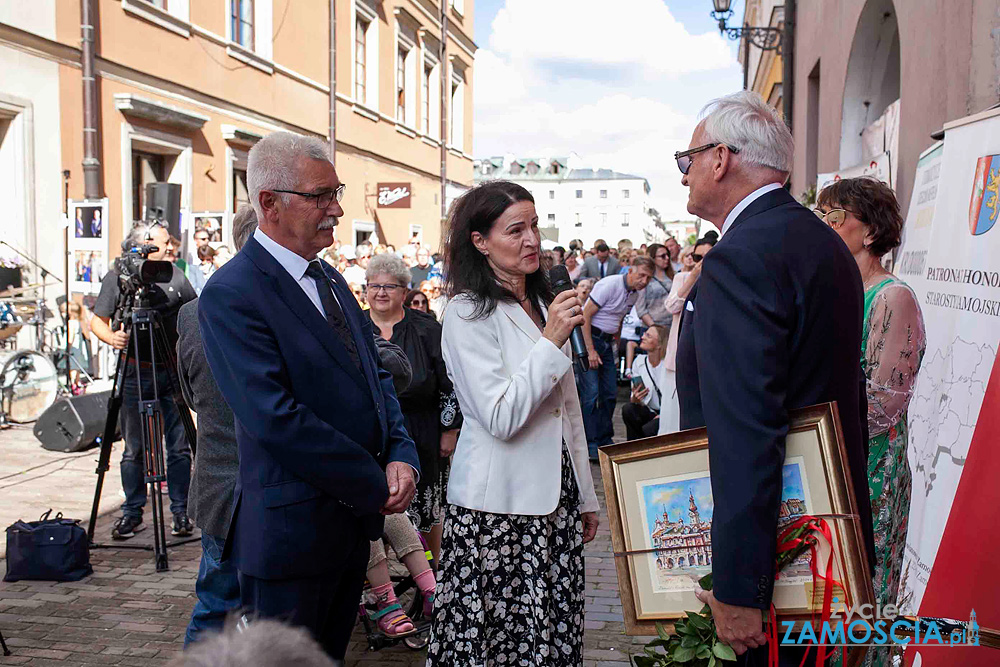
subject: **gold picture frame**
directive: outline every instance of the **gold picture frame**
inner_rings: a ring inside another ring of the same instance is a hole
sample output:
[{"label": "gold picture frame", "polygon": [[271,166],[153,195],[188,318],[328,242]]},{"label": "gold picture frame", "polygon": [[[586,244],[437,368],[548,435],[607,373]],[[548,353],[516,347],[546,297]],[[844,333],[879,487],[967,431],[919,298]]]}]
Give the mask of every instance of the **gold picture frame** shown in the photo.
[{"label": "gold picture frame", "polygon": [[[701,517],[711,509],[707,430],[702,428],[601,447],[599,453],[626,632],[630,635],[654,636],[657,622],[670,627],[688,611],[699,611],[703,605],[694,595],[699,578],[711,571],[710,521]],[[861,529],[836,404],[829,403],[791,411],[783,477],[782,515],[808,514],[825,518],[833,533],[834,577],[846,589],[835,592],[846,596],[849,603],[873,604],[874,596],[865,543]],[[806,621],[822,600],[822,587],[814,590],[808,560],[804,558],[790,565],[790,572],[775,583],[774,604],[780,620]]]}]

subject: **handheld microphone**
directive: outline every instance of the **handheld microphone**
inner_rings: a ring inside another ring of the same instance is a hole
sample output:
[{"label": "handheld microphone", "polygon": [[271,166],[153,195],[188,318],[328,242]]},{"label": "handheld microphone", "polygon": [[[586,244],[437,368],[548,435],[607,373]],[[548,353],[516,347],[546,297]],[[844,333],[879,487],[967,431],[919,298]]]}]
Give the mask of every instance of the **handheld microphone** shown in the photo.
[{"label": "handheld microphone", "polygon": [[[574,357],[580,372],[587,372],[590,368],[588,354],[581,327],[577,326],[571,331],[570,340]],[[568,269],[563,265],[555,265],[550,269],[549,276],[552,289],[557,294],[567,290],[575,289],[569,275]]]}]

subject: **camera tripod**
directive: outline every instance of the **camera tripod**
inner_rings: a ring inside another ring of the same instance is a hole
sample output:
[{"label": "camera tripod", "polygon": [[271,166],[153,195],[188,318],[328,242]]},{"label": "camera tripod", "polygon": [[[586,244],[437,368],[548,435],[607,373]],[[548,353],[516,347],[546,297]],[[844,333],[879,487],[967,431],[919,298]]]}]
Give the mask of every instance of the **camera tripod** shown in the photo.
[{"label": "camera tripod", "polygon": [[[141,425],[142,448],[145,471],[144,481],[148,488],[147,496],[150,501],[153,527],[153,546],[143,545],[114,544],[113,548],[153,550],[156,572],[169,570],[167,548],[191,542],[199,538],[191,537],[167,543],[161,491],[165,479],[164,432],[157,375],[158,369],[166,367],[170,379],[169,394],[176,404],[193,455],[195,449],[196,433],[193,421],[182,396],[176,372],[176,360],[156,311],[148,306],[146,293],[147,287],[139,285],[134,294],[134,306],[128,307],[128,294],[123,292],[116,311],[125,314],[115,322],[130,322],[127,345],[119,351],[113,387],[96,471],[98,476],[88,529],[88,537],[93,549],[113,546],[93,542],[104,479],[109,466],[112,446],[123,398],[125,376],[130,364],[134,365],[139,394],[138,407]],[[151,363],[139,361],[141,344],[151,353]],[[151,374],[151,383],[143,383],[143,376],[147,373]]]}]

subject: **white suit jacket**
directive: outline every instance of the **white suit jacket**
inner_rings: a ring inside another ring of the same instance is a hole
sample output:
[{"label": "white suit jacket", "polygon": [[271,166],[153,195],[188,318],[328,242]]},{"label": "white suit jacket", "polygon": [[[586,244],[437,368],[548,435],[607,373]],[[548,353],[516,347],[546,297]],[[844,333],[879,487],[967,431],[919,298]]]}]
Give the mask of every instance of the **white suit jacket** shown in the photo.
[{"label": "white suit jacket", "polygon": [[561,483],[561,450],[564,439],[571,457],[579,491],[581,512],[598,511],[581,412],[568,343],[561,350],[544,337],[520,305],[501,302],[490,316],[471,320],[475,305],[470,297],[461,294],[450,302],[443,319],[442,349],[448,372],[453,381],[464,419],[451,467],[447,498],[448,502],[466,508],[500,514],[545,515],[557,509]]}]

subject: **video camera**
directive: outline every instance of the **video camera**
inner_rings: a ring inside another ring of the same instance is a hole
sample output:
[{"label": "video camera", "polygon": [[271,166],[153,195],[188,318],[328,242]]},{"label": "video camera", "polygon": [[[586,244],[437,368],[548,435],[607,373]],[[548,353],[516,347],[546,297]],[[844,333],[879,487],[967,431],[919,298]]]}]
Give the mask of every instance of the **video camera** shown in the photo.
[{"label": "video camera", "polygon": [[120,286],[123,292],[130,292],[151,284],[170,282],[172,275],[172,263],[165,261],[148,259],[149,254],[160,250],[157,246],[149,244],[128,246],[121,256],[115,260],[115,269],[119,276]]}]

